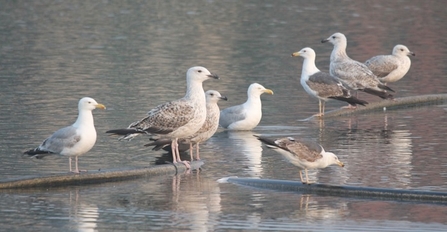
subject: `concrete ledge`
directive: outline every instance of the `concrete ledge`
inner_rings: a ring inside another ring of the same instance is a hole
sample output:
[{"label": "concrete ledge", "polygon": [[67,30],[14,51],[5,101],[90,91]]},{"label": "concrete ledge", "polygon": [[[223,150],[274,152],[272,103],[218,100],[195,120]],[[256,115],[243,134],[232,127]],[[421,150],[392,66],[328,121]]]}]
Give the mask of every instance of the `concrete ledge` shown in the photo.
[{"label": "concrete ledge", "polygon": [[[328,118],[340,116],[344,116],[354,114],[363,113],[371,111],[383,111],[385,107],[387,111],[401,108],[406,108],[423,106],[432,105],[442,104],[446,102],[447,98],[447,94],[431,94],[429,95],[425,95],[413,96],[409,97],[397,98],[393,100],[383,100],[376,102],[369,103],[365,106],[359,106],[355,109],[337,109],[332,111],[326,112],[323,118]],[[304,120],[320,119],[318,117],[312,116]]]},{"label": "concrete ledge", "polygon": [[227,182],[247,186],[285,191],[291,191],[309,194],[328,195],[332,196],[349,197],[366,198],[386,200],[413,201],[431,203],[438,203],[447,204],[447,192],[420,191],[416,190],[390,189],[366,187],[340,186],[321,184],[316,183],[309,185],[296,181],[262,179],[246,178],[235,178],[231,177],[224,180]]},{"label": "concrete ledge", "polygon": [[[174,164],[167,164],[163,165],[158,165],[147,168],[125,170],[84,172],[80,174],[75,174],[69,173],[65,174],[31,178],[1,181],[0,184],[0,189],[14,189],[37,188],[60,187],[62,186],[79,185],[95,184],[133,179],[159,175],[174,175],[180,173],[186,172],[186,167],[182,164],[172,165]],[[190,163],[192,171],[198,169],[205,163],[202,161],[194,161]]]}]

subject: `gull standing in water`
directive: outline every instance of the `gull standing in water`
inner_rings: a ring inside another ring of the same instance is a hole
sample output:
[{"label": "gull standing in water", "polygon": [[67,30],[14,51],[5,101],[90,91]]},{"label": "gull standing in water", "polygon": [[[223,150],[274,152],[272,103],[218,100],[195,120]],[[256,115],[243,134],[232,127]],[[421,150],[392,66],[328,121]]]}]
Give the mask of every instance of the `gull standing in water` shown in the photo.
[{"label": "gull standing in water", "polygon": [[[57,154],[69,157],[69,168],[70,172],[79,173],[81,172],[78,167],[78,157],[88,152],[95,144],[97,135],[95,130],[92,112],[95,108],[103,109],[107,108],[103,105],[98,103],[93,99],[89,97],[80,98],[78,105],[78,117],[74,124],[60,129],[53,133],[51,136],[44,140],[40,146],[34,149],[24,152],[25,154],[39,158],[49,154]],[[72,164],[71,166],[72,157],[75,157],[75,170],[72,172]]]},{"label": "gull standing in water", "polygon": [[257,83],[252,83],[249,87],[247,92],[248,98],[246,102],[240,105],[233,106],[225,109],[221,111],[220,116],[219,124],[223,127],[230,130],[250,130],[258,125],[262,117],[262,105],[260,97],[262,93],[273,94],[272,90],[268,89]]}]

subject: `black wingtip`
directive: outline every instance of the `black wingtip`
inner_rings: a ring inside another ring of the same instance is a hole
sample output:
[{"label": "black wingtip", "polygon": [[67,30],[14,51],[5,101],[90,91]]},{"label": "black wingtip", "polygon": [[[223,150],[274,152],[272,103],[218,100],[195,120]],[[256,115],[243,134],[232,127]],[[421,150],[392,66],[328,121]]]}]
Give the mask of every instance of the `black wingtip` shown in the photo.
[{"label": "black wingtip", "polygon": [[275,142],[274,140],[264,137],[255,135],[253,136],[257,137],[257,139],[264,143],[268,145],[274,146],[278,146]]},{"label": "black wingtip", "polygon": [[357,98],[353,96],[349,96],[351,97],[330,97],[333,99],[347,102],[348,103],[355,106],[356,105],[360,105],[364,106],[369,103],[368,102]]},{"label": "black wingtip", "polygon": [[379,84],[378,87],[384,90],[391,91],[392,92],[396,92],[394,90],[386,85],[382,84]]},{"label": "black wingtip", "polygon": [[118,135],[126,135],[136,133],[140,133],[140,132],[134,129],[131,129],[128,128],[124,129],[115,129],[106,131],[106,133],[108,133]]},{"label": "black wingtip", "polygon": [[34,149],[33,149],[23,152],[23,155],[27,155],[32,157],[33,158],[40,159],[48,155],[55,154],[52,152],[39,150],[38,148]]},{"label": "black wingtip", "polygon": [[394,96],[391,94],[385,91],[381,91],[370,89],[364,89],[363,91],[370,94],[377,96],[383,99],[394,99]]}]

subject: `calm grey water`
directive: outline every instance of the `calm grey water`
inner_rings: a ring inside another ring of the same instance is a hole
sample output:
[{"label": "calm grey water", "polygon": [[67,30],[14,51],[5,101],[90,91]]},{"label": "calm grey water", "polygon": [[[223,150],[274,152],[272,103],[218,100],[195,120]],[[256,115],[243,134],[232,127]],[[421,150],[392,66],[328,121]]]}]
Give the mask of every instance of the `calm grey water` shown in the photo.
[{"label": "calm grey water", "polygon": [[[221,108],[244,102],[248,85],[257,82],[274,91],[274,95],[263,96],[263,118],[259,127],[249,132],[230,132],[221,130],[201,147],[201,155],[206,164],[200,173],[158,177],[98,185],[39,190],[13,191],[0,191],[0,230],[67,231],[137,231],[141,230],[212,231],[240,230],[309,231],[438,231],[447,229],[447,207],[443,205],[371,200],[308,195],[250,188],[217,182],[221,177],[234,176],[295,180],[299,178],[297,170],[275,153],[261,146],[252,134],[272,136],[298,136],[315,140],[337,155],[346,165],[344,169],[334,166],[310,173],[311,178],[321,183],[360,186],[441,191],[447,192],[447,124],[446,105],[441,105],[364,114],[317,121],[301,121],[318,112],[318,101],[307,95],[299,84],[302,59],[289,57],[291,53],[309,45],[317,51],[317,67],[327,72],[332,46],[319,41],[338,31],[348,36],[348,55],[362,62],[374,55],[390,53],[394,44],[405,44],[417,55],[406,78],[389,86],[397,90],[397,97],[447,92],[446,26],[447,18],[444,1],[376,1],[369,3],[361,1],[165,1],[106,1],[0,1],[0,109],[0,159],[2,180],[68,172],[68,160],[64,157],[48,157],[40,161],[22,157],[21,152],[36,146],[56,129],[73,123],[77,114],[77,101],[84,96],[90,96],[109,107],[106,111],[94,110],[98,139],[96,146],[79,160],[80,168],[89,170],[146,167],[167,156],[161,152],[153,152],[142,146],[147,139],[139,138],[129,142],[120,142],[104,134],[106,130],[125,126],[141,117],[155,105],[184,96],[185,72],[191,66],[202,65],[220,76],[221,80],[205,82],[205,89],[214,89],[229,97],[230,101],[220,103]],[[345,106],[340,102],[329,102],[326,110]],[[381,100],[361,93],[360,97],[372,102]]]}]

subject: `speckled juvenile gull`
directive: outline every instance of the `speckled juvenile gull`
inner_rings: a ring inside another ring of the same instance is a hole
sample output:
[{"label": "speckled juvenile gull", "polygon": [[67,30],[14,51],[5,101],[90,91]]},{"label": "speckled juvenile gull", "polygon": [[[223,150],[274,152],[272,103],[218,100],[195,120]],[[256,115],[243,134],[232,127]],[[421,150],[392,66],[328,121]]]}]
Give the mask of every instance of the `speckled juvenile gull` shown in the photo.
[{"label": "speckled juvenile gull", "polygon": [[273,90],[267,89],[258,83],[254,83],[249,86],[247,93],[248,97],[246,102],[240,105],[233,106],[225,109],[221,111],[219,123],[221,126],[230,130],[250,130],[258,125],[262,117],[262,105],[260,95],[264,93],[273,94]]},{"label": "speckled juvenile gull", "polygon": [[[207,140],[213,136],[217,129],[219,124],[220,111],[219,107],[217,103],[220,100],[227,100],[227,98],[221,95],[218,91],[213,90],[209,90],[205,92],[206,98],[206,108],[207,114],[206,119],[201,128],[194,134],[188,138],[183,140],[179,141],[179,145],[185,144],[185,143],[189,144],[190,155],[191,157],[191,162],[193,159],[193,146],[197,147],[196,148],[196,159],[200,160],[199,148],[199,144]],[[154,141],[145,145],[146,146],[155,146],[152,150],[158,150],[165,147],[169,145],[170,141],[165,140],[161,139],[154,139]],[[178,149],[182,150],[181,148]]]},{"label": "speckled juvenile gull", "polygon": [[[47,154],[57,154],[65,156],[69,156],[69,168],[70,172],[79,173],[78,164],[78,156],[85,154],[93,147],[96,141],[97,134],[94,125],[92,110],[96,108],[105,109],[104,105],[97,103],[93,98],[85,97],[78,102],[78,117],[74,124],[60,129],[53,133],[51,136],[44,140],[40,146],[34,149],[24,152],[24,153],[38,158],[46,155]],[[73,172],[71,163],[73,155],[75,158],[75,169]]]},{"label": "speckled juvenile gull", "polygon": [[[264,137],[258,137],[258,139],[282,155],[291,163],[299,168],[300,170],[299,172],[302,183],[310,184],[307,171],[309,169],[320,169],[325,168],[330,165],[335,164],[339,165],[340,167],[344,167],[344,165],[338,158],[335,154],[330,152],[326,152],[322,146],[315,142],[301,139],[297,139],[290,137],[281,138],[277,139],[272,139]],[[301,170],[305,171],[306,181],[303,180],[302,174]]]},{"label": "speckled juvenile gull", "polygon": [[119,139],[129,140],[140,134],[154,134],[161,138],[166,138],[171,140],[173,163],[182,162],[189,168],[188,162],[181,161],[178,148],[178,139],[187,138],[197,132],[202,126],[206,118],[206,101],[202,83],[210,78],[218,79],[217,75],[212,74],[204,67],[197,66],[189,68],[186,75],[187,87],[186,93],[183,98],[159,105],[147,113],[147,116],[140,120],[132,123],[125,129],[117,129],[106,132],[119,135],[125,135]]},{"label": "speckled juvenile gull", "polygon": [[304,58],[300,82],[303,87],[308,94],[315,97],[319,99],[319,114],[315,115],[320,117],[324,115],[325,101],[333,99],[347,102],[355,107],[357,104],[364,105],[368,102],[358,99],[351,95],[349,90],[345,87],[339,79],[327,73],[322,72],[316,67],[315,63],[316,53],[312,48],[307,47],[302,49],[298,52],[293,53],[292,56],[300,56]]},{"label": "speckled juvenile gull", "polygon": [[375,95],[384,99],[393,99],[393,95],[386,91],[395,91],[380,82],[380,81],[365,64],[356,61],[349,58],[346,52],[347,40],[344,34],[340,33],[335,33],[328,38],[322,41],[322,43],[329,42],[333,44],[334,46],[330,59],[330,74],[338,78],[351,89],[363,91],[370,94]]},{"label": "speckled juvenile gull", "polygon": [[415,53],[411,52],[406,46],[398,44],[394,47],[391,55],[381,55],[373,57],[365,62],[365,64],[383,83],[395,82],[399,80],[404,77],[409,70],[411,65],[411,60],[408,56],[410,55],[415,56]]}]

